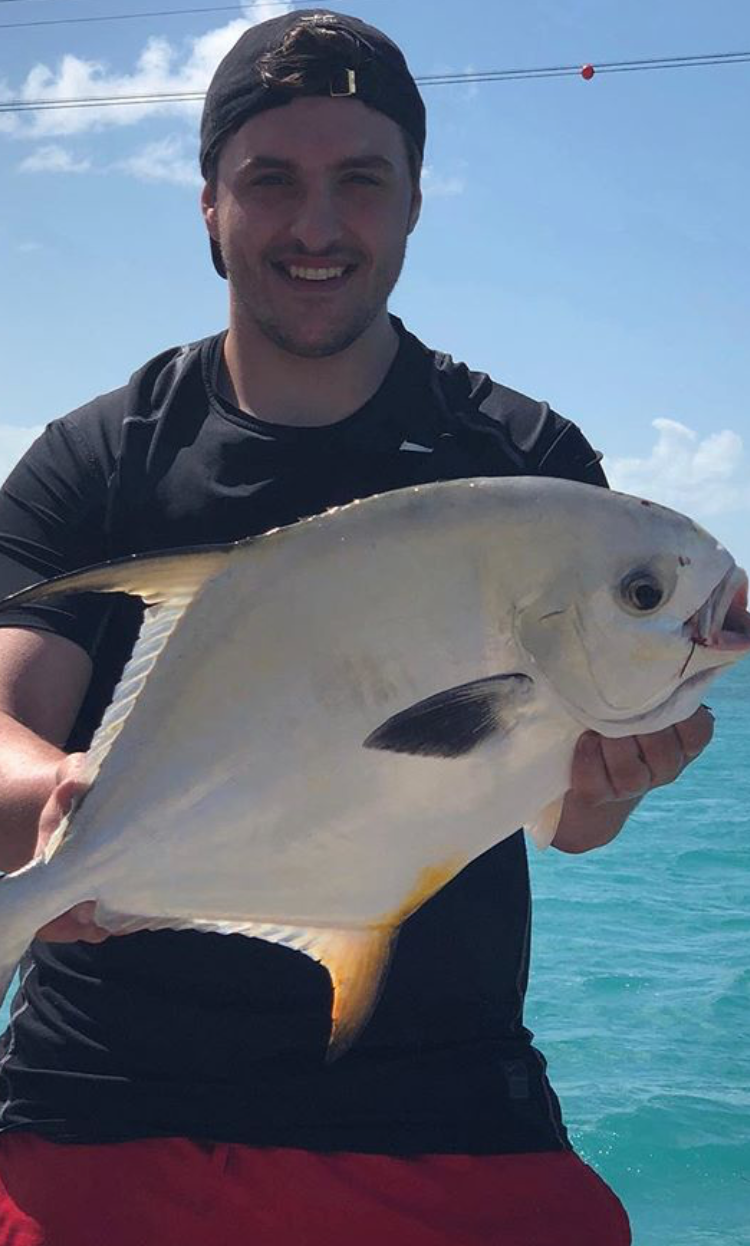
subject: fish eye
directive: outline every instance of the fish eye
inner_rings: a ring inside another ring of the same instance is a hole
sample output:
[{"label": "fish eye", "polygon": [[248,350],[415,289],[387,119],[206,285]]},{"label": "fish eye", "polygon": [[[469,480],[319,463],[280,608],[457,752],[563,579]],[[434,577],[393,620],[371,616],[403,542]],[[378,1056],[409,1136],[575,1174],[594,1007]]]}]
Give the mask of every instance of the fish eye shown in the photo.
[{"label": "fish eye", "polygon": [[620,594],[625,605],[638,613],[650,613],[657,609],[663,602],[665,598],[665,589],[658,577],[649,571],[638,570],[625,577],[620,586]]}]

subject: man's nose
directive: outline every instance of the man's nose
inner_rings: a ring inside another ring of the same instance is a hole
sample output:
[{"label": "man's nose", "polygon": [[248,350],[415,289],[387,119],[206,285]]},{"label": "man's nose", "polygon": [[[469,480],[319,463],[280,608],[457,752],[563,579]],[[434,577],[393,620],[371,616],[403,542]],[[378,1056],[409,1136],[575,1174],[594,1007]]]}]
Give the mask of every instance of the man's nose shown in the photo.
[{"label": "man's nose", "polygon": [[310,188],[299,207],[292,226],[292,230],[297,241],[310,253],[324,253],[338,244],[342,235],[342,225],[335,201],[334,195],[329,187]]}]

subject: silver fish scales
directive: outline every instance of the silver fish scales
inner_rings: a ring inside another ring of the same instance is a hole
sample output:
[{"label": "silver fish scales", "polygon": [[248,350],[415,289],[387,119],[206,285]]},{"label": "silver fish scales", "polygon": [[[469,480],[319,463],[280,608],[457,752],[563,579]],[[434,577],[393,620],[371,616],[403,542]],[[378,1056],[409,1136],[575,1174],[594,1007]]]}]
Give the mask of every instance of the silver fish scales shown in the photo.
[{"label": "silver fish scales", "polygon": [[115,933],[167,927],[233,933],[283,943],[324,963],[333,978],[334,998],[329,1057],[351,1045],[374,1006],[402,922],[472,859],[524,825],[542,846],[554,836],[577,737],[588,728],[614,737],[657,730],[694,712],[712,676],[750,649],[745,577],[725,550],[690,519],[637,499],[565,481],[530,479],[457,481],[381,495],[234,545],[131,558],[36,586],[8,600],[15,606],[79,592],[127,592],[148,605],[140,638],[87,755],[85,777],[91,786],[36,861],[0,881],[0,989],[3,994],[34,931],[78,902],[94,899],[96,922]]}]

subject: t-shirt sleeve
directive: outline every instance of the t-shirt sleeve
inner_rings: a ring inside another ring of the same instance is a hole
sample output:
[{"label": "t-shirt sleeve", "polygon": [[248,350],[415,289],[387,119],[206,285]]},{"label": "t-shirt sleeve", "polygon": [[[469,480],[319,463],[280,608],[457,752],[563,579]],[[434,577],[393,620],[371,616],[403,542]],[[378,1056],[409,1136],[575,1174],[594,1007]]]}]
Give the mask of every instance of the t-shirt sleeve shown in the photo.
[{"label": "t-shirt sleeve", "polygon": [[601,464],[602,454],[595,450],[578,427],[546,406],[538,434],[529,452],[530,462],[536,474],[566,479],[599,486],[608,487],[607,479]]},{"label": "t-shirt sleeve", "polygon": [[519,471],[533,475],[543,475],[607,487],[607,480],[601,465],[601,454],[594,449],[576,425],[553,410],[549,405],[496,382],[486,373],[468,372],[462,364],[447,366],[445,357],[439,372],[459,397],[459,406],[478,413],[490,427],[495,426],[499,446],[503,447]]},{"label": "t-shirt sleeve", "polygon": [[[0,492],[0,599],[36,582],[106,560],[105,523],[109,466],[95,452],[79,421],[67,417],[50,424],[9,475]],[[48,606],[19,606],[0,613],[0,627],[28,627],[66,637],[91,652],[108,609],[105,600],[89,595],[77,595]]]}]

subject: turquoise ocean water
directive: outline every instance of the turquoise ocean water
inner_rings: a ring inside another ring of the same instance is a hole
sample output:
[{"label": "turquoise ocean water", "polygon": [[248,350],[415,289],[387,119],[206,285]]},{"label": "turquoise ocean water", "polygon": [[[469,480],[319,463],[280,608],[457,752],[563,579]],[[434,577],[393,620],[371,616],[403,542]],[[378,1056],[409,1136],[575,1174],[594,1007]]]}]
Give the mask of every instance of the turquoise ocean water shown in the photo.
[{"label": "turquoise ocean water", "polygon": [[535,900],[534,951],[527,1019],[546,1058],[576,1148],[617,1190],[632,1218],[635,1246],[750,1246],[750,662],[709,688],[707,699],[717,717],[712,747],[675,784],[652,794],[612,845],[578,858],[530,852]]},{"label": "turquoise ocean water", "polygon": [[710,750],[672,787],[653,794],[614,844],[580,858],[531,851],[535,899],[534,956],[527,1019],[547,1060],[576,1147],[619,1193],[632,1217],[635,1246],[750,1246],[750,759],[750,661],[710,689],[709,701],[717,716],[716,739]]}]

